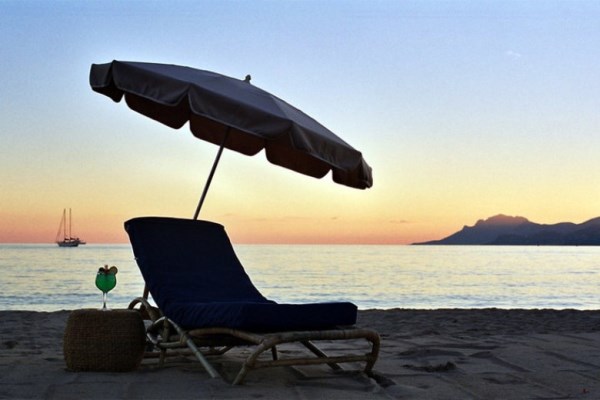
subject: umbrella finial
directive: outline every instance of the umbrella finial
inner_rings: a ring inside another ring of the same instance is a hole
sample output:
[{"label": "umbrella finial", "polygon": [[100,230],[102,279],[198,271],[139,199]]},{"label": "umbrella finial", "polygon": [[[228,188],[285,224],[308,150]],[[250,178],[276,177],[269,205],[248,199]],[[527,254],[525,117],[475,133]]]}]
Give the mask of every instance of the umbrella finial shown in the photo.
[{"label": "umbrella finial", "polygon": [[250,83],[251,77],[251,75],[250,74],[246,75],[246,76],[244,80],[244,82],[246,82]]}]

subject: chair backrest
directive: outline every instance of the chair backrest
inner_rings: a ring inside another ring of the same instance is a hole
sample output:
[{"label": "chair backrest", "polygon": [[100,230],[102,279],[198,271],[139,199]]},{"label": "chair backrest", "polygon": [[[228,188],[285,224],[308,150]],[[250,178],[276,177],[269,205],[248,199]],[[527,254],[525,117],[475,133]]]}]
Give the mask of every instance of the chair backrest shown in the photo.
[{"label": "chair backrest", "polygon": [[170,302],[208,303],[213,302],[263,302],[270,303],[254,286],[237,257],[223,226],[209,221],[156,217],[139,217],[125,222],[125,229],[129,236],[135,258],[148,288],[153,298],[161,309],[165,309]]}]

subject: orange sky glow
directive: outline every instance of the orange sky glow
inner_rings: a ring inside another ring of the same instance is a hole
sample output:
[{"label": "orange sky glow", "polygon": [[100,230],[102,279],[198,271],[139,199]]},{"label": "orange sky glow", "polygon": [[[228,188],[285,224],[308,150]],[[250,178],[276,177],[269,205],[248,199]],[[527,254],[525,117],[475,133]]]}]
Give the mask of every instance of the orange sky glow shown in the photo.
[{"label": "orange sky glow", "polygon": [[224,224],[234,243],[326,243],[405,244],[443,238],[478,220],[499,214],[525,217],[536,223],[582,222],[600,215],[600,134],[600,3],[591,1],[565,2],[401,2],[397,1],[265,2],[38,2],[26,1],[0,1],[0,74],[5,78],[0,85],[0,243],[53,243],[64,207],[73,209],[73,233],[92,244],[129,242],[122,224],[129,218],[151,215],[191,218],[218,147],[194,138],[186,126],[176,131],[133,112],[123,103],[116,103],[90,90],[88,76],[91,63],[107,63],[114,59],[186,65],[240,78],[252,74],[252,83],[282,98],[313,117],[360,151],[373,170],[374,186],[364,192],[334,184],[329,175],[319,181],[270,164],[262,153],[249,157],[225,151],[200,217]]}]

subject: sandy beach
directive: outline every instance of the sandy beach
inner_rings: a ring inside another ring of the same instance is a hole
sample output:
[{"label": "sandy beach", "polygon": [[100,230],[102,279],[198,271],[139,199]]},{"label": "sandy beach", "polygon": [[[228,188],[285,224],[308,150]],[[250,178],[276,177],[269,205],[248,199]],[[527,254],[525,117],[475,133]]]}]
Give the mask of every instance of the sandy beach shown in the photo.
[{"label": "sandy beach", "polygon": [[[67,370],[63,355],[63,336],[69,311],[52,312],[0,311],[0,398],[13,399],[185,399],[189,398],[238,399],[362,399],[366,398],[399,399],[600,399],[600,311],[550,310],[501,310],[495,309],[473,310],[418,310],[396,309],[360,311],[358,326],[374,328],[382,337],[381,357],[375,366],[375,379],[351,370],[361,366],[349,364],[344,372],[335,372],[325,366],[289,367],[252,371],[242,386],[232,386],[226,381],[210,378],[198,363],[191,359],[180,359],[159,369],[155,359],[146,359],[136,371],[123,373],[73,372]],[[234,376],[241,363],[241,349],[212,359],[213,364],[226,378]],[[324,350],[339,343],[323,343]],[[286,351],[302,351],[299,347]]]}]

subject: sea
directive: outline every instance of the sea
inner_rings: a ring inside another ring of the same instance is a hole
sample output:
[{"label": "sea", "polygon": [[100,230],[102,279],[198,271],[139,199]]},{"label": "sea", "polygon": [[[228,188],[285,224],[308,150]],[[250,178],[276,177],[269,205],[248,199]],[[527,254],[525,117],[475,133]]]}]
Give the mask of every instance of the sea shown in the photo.
[{"label": "sea", "polygon": [[[281,303],[351,301],[361,309],[380,309],[403,308],[428,309],[449,308],[600,309],[600,247],[504,246],[420,246],[398,245],[234,245],[235,251],[255,285],[266,297]],[[108,307],[113,308],[126,308],[132,299],[142,295],[144,284],[129,245],[87,245],[74,248],[60,248],[53,244],[0,244],[0,310],[25,310],[52,311],[85,308],[100,308],[102,297],[94,282],[97,269],[103,265],[118,266],[117,287],[108,294]]]}]

